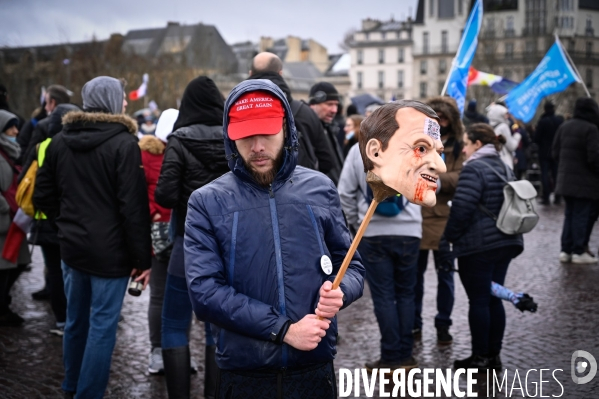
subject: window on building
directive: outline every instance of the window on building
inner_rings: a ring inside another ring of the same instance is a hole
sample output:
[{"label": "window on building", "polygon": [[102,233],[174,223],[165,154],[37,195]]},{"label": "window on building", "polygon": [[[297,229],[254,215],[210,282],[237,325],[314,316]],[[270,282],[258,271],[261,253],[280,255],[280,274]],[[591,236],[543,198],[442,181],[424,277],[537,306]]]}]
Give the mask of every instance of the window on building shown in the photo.
[{"label": "window on building", "polygon": [[398,51],[398,63],[403,63],[404,61],[404,48],[399,48]]},{"label": "window on building", "polygon": [[445,59],[440,59],[439,62],[439,74],[443,74],[446,73],[447,67],[447,63]]},{"label": "window on building", "polygon": [[547,0],[526,0],[525,7],[525,34],[530,35],[541,35],[546,33],[547,5]]},{"label": "window on building", "polygon": [[505,59],[513,59],[514,48],[514,44],[512,43],[506,43],[505,46]]},{"label": "window on building", "polygon": [[363,50],[358,50],[357,53],[357,64],[359,65],[363,64]]},{"label": "window on building", "polygon": [[428,54],[429,52],[429,33],[427,32],[423,32],[423,54]]},{"label": "window on building", "polygon": [[534,40],[530,40],[526,41],[525,48],[526,46],[526,53],[529,55],[535,52],[536,52],[536,39],[532,39]]},{"label": "window on building", "polygon": [[586,44],[586,56],[587,58],[591,57],[593,50],[593,42],[591,41],[587,41]]},{"label": "window on building", "polygon": [[435,0],[429,0],[429,16],[432,17],[434,16],[434,6]]},{"label": "window on building", "polygon": [[449,19],[454,18],[454,7],[455,1],[453,0],[438,0],[438,15],[439,19]]},{"label": "window on building", "polygon": [[378,74],[378,88],[380,89],[384,88],[384,84],[385,76],[384,71],[379,71]]},{"label": "window on building", "polygon": [[404,84],[404,72],[403,70],[399,70],[397,76],[397,87],[399,88],[403,88]]},{"label": "window on building", "polygon": [[444,80],[440,80],[439,82],[438,80],[438,93],[440,94],[442,93],[445,86],[445,82]]},{"label": "window on building", "polygon": [[585,31],[585,35],[589,36],[593,36],[594,34],[594,30],[592,26],[592,19],[590,15],[588,15],[586,20]]},{"label": "window on building", "polygon": [[567,41],[567,50],[571,52],[574,51],[575,51],[576,41],[575,39],[571,38]]},{"label": "window on building", "polygon": [[426,75],[427,73],[427,62],[426,60],[422,60],[420,63],[420,71],[421,75]]},{"label": "window on building", "polygon": [[363,87],[363,73],[361,72],[357,72],[357,88],[360,89]]},{"label": "window on building", "polygon": [[448,32],[446,31],[442,31],[441,34],[441,51],[442,53],[446,53],[449,51],[448,48]]},{"label": "window on building", "polygon": [[420,82],[420,98],[426,98],[427,96],[427,83],[425,82]]},{"label": "window on building", "polygon": [[586,73],[586,81],[585,81],[587,88],[592,88],[593,86],[593,71],[591,68],[587,68]]},{"label": "window on building", "polygon": [[380,64],[384,64],[385,60],[385,54],[384,49],[379,49],[378,52],[378,63]]},{"label": "window on building", "polygon": [[463,15],[463,0],[457,0],[458,4],[458,13],[459,15]]},{"label": "window on building", "polygon": [[369,34],[367,31],[364,35],[366,41],[370,40],[369,39]]},{"label": "window on building", "polygon": [[504,69],[503,76],[503,77],[507,79],[511,79],[512,77],[512,70],[510,69]]},{"label": "window on building", "polygon": [[508,37],[512,37],[515,35],[514,30],[514,17],[512,16],[508,16],[506,19],[505,36]]},{"label": "window on building", "polygon": [[381,32],[381,39],[384,40],[386,39],[386,32]]}]

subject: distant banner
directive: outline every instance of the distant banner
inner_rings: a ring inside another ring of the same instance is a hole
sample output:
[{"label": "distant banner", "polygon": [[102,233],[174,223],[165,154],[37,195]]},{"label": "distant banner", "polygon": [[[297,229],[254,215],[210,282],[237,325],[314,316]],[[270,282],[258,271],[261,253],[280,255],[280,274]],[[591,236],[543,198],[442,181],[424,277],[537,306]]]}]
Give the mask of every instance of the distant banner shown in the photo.
[{"label": "distant banner", "polygon": [[552,46],[536,68],[523,82],[509,93],[505,101],[511,114],[517,118],[525,122],[529,122],[534,116],[537,108],[543,98],[552,94],[563,91],[571,84],[575,82],[580,82],[579,78],[568,61],[559,42],[557,40]]},{"label": "distant banner", "polygon": [[468,75],[468,86],[475,85],[480,85],[489,87],[496,93],[503,95],[507,94],[516,87],[517,87],[519,83],[512,81],[501,76],[483,72],[479,71],[472,67],[470,67]]},{"label": "distant banner", "polygon": [[142,79],[142,83],[138,89],[134,90],[129,93],[129,99],[133,101],[143,98],[146,94],[147,90],[147,86],[149,81],[149,75],[146,73],[144,73]]},{"label": "distant banner", "polygon": [[470,14],[464,30],[456,56],[453,61],[447,84],[447,94],[454,98],[461,113],[463,113],[467,87],[469,69],[475,54],[478,42],[478,36],[482,22],[483,12],[482,0],[477,0]]}]

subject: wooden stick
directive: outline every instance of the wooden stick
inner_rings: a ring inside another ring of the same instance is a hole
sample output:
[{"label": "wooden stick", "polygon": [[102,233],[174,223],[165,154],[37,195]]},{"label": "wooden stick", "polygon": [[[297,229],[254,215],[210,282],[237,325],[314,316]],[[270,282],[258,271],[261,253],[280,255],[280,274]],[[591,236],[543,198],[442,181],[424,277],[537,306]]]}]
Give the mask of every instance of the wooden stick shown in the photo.
[{"label": "wooden stick", "polygon": [[333,290],[338,288],[352,259],[354,254],[369,223],[379,202],[373,199],[365,215],[363,220],[353,241],[346,255],[342,264],[332,285]]}]

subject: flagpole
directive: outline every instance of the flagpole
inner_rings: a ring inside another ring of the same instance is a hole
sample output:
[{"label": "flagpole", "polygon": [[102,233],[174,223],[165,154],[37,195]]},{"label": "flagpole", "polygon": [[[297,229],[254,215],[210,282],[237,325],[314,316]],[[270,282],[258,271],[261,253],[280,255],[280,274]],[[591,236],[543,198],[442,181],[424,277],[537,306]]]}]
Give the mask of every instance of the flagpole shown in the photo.
[{"label": "flagpole", "polygon": [[577,75],[580,80],[579,82],[582,84],[587,96],[588,97],[592,97],[591,96],[586,85],[583,80],[581,75],[577,68],[566,49],[562,44],[556,32],[555,34],[555,38],[560,47],[565,54],[570,64],[575,71]]}]

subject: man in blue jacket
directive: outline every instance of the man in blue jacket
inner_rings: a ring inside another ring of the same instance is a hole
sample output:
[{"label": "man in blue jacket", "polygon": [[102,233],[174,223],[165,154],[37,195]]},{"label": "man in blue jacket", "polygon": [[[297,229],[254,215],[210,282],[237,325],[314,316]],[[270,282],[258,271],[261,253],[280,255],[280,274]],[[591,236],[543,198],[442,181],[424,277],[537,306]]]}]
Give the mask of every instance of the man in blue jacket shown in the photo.
[{"label": "man in blue jacket", "polygon": [[242,82],[233,89],[225,105],[224,128],[225,149],[231,172],[195,191],[189,199],[184,246],[186,276],[193,307],[198,318],[211,323],[217,343],[217,363],[220,369],[217,398],[301,398],[305,397],[336,398],[336,384],[332,362],[336,353],[337,324],[335,314],[362,295],[364,270],[359,255],[355,253],[339,289],[332,290],[332,283],[352,240],[343,218],[338,193],[332,181],[320,172],[297,166],[298,140],[292,113],[284,93],[270,81],[258,79]]}]

